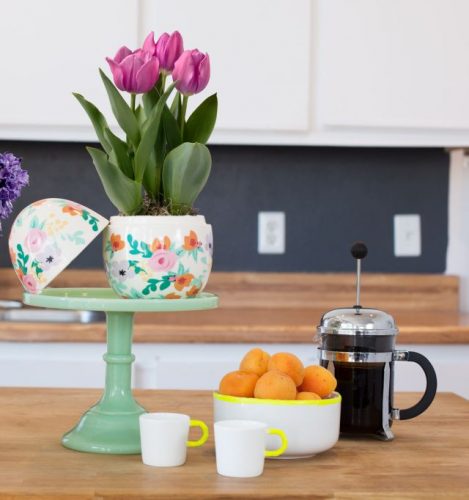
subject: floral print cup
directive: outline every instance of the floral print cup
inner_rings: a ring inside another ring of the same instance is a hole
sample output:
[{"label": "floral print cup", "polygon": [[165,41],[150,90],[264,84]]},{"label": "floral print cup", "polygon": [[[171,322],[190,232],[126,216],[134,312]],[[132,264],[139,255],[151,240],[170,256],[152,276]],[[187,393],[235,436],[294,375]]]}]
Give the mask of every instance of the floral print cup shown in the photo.
[{"label": "floral print cup", "polygon": [[116,293],[122,297],[133,298],[177,299],[195,297],[206,285],[211,271],[213,246],[211,225],[207,224],[203,216],[119,216],[111,218],[110,224],[104,233],[104,261],[109,283]]},{"label": "floral print cup", "polygon": [[11,229],[9,240],[9,250],[13,267],[25,290],[31,293],[38,293],[44,288],[64,269],[100,234],[109,222],[97,213],[79,204],[65,199],[50,198],[35,202],[25,208],[16,218]]}]

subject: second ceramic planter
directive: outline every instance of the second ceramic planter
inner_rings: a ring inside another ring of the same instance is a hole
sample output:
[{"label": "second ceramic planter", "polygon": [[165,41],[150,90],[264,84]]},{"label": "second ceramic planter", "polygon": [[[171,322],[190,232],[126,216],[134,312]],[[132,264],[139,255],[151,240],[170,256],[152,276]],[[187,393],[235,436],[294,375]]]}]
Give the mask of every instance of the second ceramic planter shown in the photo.
[{"label": "second ceramic planter", "polygon": [[116,216],[110,218],[110,223],[104,233],[104,245],[103,250],[105,267],[110,285],[119,296],[130,298],[177,299],[195,297],[206,285],[211,271],[213,243],[211,225],[207,224],[203,216]]}]

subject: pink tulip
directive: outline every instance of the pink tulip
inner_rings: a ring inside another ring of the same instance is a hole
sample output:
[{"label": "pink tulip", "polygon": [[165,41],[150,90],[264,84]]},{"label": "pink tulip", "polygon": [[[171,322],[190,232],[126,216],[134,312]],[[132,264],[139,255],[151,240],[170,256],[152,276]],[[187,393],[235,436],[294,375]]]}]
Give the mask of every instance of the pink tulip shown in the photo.
[{"label": "pink tulip", "polygon": [[196,49],[184,51],[180,57],[176,61],[172,75],[173,80],[176,82],[176,88],[183,94],[187,96],[198,93],[205,89],[210,78],[210,62],[208,54],[203,54]]},{"label": "pink tulip", "polygon": [[144,93],[149,91],[153,88],[157,81],[159,76],[159,61],[155,56],[144,50],[140,49],[133,52],[126,47],[121,47],[113,59],[106,58],[111,70],[116,87],[122,91],[126,91],[132,93]]},{"label": "pink tulip", "polygon": [[147,36],[144,41],[142,48],[143,51],[148,52],[151,56],[156,56],[156,44],[154,40],[154,33],[152,30]]},{"label": "pink tulip", "polygon": [[175,63],[181,55],[183,51],[183,38],[177,30],[170,35],[167,33],[163,33],[159,38],[156,44],[156,55],[159,60],[161,68],[169,74],[174,68]]},{"label": "pink tulip", "polygon": [[170,35],[167,33],[163,33],[155,44],[154,39],[154,32],[151,32],[145,39],[142,50],[146,51],[158,58],[160,65],[160,70],[167,74],[173,70],[175,62],[179,58],[183,51],[183,38],[177,30]]}]

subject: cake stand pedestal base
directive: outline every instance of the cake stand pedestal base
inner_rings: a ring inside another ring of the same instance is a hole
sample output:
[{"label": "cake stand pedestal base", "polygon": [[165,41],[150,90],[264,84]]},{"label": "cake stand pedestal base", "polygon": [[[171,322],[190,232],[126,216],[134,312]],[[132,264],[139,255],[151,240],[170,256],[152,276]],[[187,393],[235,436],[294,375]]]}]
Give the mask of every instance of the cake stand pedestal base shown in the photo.
[{"label": "cake stand pedestal base", "polygon": [[62,439],[62,444],[66,447],[77,451],[110,454],[137,454],[141,452],[139,424],[139,416],[147,411],[134,400],[131,388],[131,369],[135,356],[131,353],[134,312],[169,312],[199,310],[216,308],[219,300],[214,294],[202,293],[191,299],[170,300],[160,299],[121,299],[110,289],[88,288],[44,289],[40,294],[24,293],[24,302],[29,305],[50,308],[102,311],[106,312],[107,338],[107,351],[103,357],[106,364],[106,375],[104,392],[100,400],[86,412],[82,416],[75,427],[65,434]]},{"label": "cake stand pedestal base", "polygon": [[77,425],[63,436],[62,443],[65,447],[85,452],[121,454],[133,454],[140,453],[139,416],[146,411],[134,400],[131,389],[131,366],[135,358],[131,351],[133,328],[133,312],[106,312],[107,328],[107,351],[103,358],[106,363],[106,380],[104,393],[99,402],[91,408],[82,416]]}]

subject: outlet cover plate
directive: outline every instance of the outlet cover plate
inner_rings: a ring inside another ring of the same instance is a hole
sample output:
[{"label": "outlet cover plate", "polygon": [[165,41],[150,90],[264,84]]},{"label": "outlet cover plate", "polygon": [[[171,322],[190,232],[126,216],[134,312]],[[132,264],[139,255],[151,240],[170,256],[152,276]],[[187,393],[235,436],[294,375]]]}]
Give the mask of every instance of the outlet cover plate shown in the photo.
[{"label": "outlet cover plate", "polygon": [[258,212],[258,254],[285,254],[285,212]]},{"label": "outlet cover plate", "polygon": [[394,255],[397,257],[417,257],[421,256],[421,219],[419,214],[396,214],[394,217]]}]

